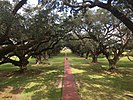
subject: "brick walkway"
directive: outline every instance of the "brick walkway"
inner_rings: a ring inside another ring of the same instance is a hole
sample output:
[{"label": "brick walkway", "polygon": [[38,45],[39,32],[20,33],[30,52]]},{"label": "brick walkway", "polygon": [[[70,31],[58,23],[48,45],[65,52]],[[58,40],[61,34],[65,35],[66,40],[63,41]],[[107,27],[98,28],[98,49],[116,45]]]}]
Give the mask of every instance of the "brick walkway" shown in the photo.
[{"label": "brick walkway", "polygon": [[69,58],[65,57],[64,66],[64,80],[63,87],[62,96],[62,100],[80,100],[78,95],[75,82],[74,77],[72,74],[72,72],[69,64],[68,59]]}]

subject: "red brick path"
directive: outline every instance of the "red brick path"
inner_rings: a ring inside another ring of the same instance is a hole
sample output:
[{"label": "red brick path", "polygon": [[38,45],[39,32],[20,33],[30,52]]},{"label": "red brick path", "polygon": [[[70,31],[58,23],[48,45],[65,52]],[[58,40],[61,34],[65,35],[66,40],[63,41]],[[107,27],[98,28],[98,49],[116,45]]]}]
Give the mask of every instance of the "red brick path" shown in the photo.
[{"label": "red brick path", "polygon": [[63,87],[62,96],[62,100],[80,100],[78,95],[75,82],[74,77],[72,74],[72,73],[71,69],[69,65],[68,59],[69,58],[65,57],[64,68],[64,80]]}]

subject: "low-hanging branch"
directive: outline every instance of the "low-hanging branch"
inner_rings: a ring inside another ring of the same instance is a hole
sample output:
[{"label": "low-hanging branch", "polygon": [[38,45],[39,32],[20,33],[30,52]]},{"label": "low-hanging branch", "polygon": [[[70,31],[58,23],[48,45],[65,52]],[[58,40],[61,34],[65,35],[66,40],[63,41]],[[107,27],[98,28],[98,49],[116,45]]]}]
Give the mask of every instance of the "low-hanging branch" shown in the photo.
[{"label": "low-hanging branch", "polygon": [[27,0],[21,0],[15,7],[12,12],[13,15],[15,15],[20,8],[25,4],[26,4]]},{"label": "low-hanging branch", "polygon": [[128,54],[127,56],[128,60],[132,62],[133,62],[133,61],[129,56]]},{"label": "low-hanging branch", "polygon": [[[79,10],[81,10],[88,7],[91,8],[98,6],[99,7],[105,9],[109,11],[117,18],[123,22],[128,28],[128,29],[132,31],[133,34],[133,22],[126,16],[115,7],[112,6],[111,3],[112,0],[108,0],[108,2],[107,3],[103,3],[101,0],[101,2],[98,0],[93,1],[91,0],[87,0],[86,2],[82,3],[77,3],[73,4],[75,3],[71,4],[70,2],[67,1],[69,0],[64,0],[64,4],[68,6],[76,9],[79,8]],[[130,0],[127,1],[130,2]]]},{"label": "low-hanging branch", "polygon": [[64,38],[60,38],[58,39],[56,40],[58,41],[54,41],[49,44],[49,46],[47,46],[47,47],[42,49],[39,51],[32,53],[30,54],[33,55],[37,55],[44,51],[46,51],[54,48],[57,43],[62,39]]},{"label": "low-hanging branch", "polygon": [[12,24],[12,23],[14,19],[14,17],[18,11],[27,1],[28,0],[21,0],[15,7],[12,12],[11,15],[12,13],[11,19],[12,17],[12,20],[10,24],[8,25],[7,25],[4,35],[1,35],[0,38],[0,44],[2,44],[7,40],[10,38],[8,37]]}]

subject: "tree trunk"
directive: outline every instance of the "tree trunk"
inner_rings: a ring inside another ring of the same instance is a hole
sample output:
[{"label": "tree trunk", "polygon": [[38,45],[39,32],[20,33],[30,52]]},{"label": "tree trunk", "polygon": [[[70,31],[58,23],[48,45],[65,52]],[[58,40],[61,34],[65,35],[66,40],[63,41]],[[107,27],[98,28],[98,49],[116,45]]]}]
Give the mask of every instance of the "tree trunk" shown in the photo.
[{"label": "tree trunk", "polygon": [[84,57],[84,53],[82,53],[81,52],[80,57]]},{"label": "tree trunk", "polygon": [[22,57],[24,58],[21,58],[19,62],[20,62],[20,67],[19,65],[20,69],[20,73],[24,73],[25,70],[27,70],[27,64],[29,63],[28,58]]},{"label": "tree trunk", "polygon": [[98,56],[97,55],[93,55],[92,58],[92,63],[97,63],[98,61],[97,60]]},{"label": "tree trunk", "polygon": [[118,62],[112,59],[110,59],[109,62],[109,71],[113,72],[114,71],[116,70],[116,63]]},{"label": "tree trunk", "polygon": [[39,55],[37,55],[36,58],[36,64],[41,64],[42,62],[41,56]]},{"label": "tree trunk", "polygon": [[51,54],[48,54],[48,57],[51,58]]},{"label": "tree trunk", "polygon": [[45,51],[44,58],[46,60],[48,60],[49,57],[47,51]]},{"label": "tree trunk", "polygon": [[24,65],[20,66],[20,73],[24,73],[25,71],[26,69],[27,71],[27,66],[22,66]]},{"label": "tree trunk", "polygon": [[88,59],[89,53],[88,51],[86,54],[85,60],[86,59]]}]

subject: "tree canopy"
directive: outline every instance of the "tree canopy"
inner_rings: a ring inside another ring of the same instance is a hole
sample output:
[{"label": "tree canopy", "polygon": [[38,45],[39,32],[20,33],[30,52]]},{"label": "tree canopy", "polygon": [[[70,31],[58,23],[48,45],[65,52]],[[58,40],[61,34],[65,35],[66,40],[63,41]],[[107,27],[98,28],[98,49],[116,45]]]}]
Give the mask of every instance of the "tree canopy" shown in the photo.
[{"label": "tree canopy", "polygon": [[[33,7],[27,4],[27,6],[23,6],[26,4],[27,0],[20,0],[22,1],[17,1],[15,5],[11,4],[7,1],[0,1],[0,28],[1,26],[0,33],[0,64],[8,63],[12,63],[16,66],[19,66],[22,71],[26,69],[26,65],[30,62],[27,60],[31,57],[34,57],[38,59],[43,56],[47,54],[48,56],[58,54],[61,49],[65,46],[69,47],[73,52],[83,57],[85,52],[87,59],[90,52],[92,58],[92,62],[96,63],[97,59],[100,54],[104,55],[107,59],[111,68],[115,68],[117,63],[122,55],[123,51],[127,51],[132,49],[132,41],[133,27],[132,16],[133,12],[132,5],[133,7],[131,0],[83,0],[81,3],[77,0],[48,0],[44,1],[44,0],[38,1],[39,5]],[[23,14],[18,13],[18,10],[23,7]],[[11,59],[15,56],[18,57],[18,61]],[[92,10],[87,8],[92,8],[96,7],[97,5],[99,8]]]}]

